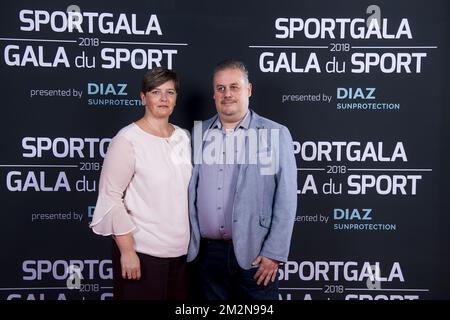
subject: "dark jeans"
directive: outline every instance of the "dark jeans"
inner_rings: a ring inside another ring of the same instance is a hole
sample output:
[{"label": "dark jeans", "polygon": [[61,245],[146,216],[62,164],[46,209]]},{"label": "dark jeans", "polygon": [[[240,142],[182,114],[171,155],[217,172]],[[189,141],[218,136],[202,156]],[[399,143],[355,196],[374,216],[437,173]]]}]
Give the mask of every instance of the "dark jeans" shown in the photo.
[{"label": "dark jeans", "polygon": [[239,266],[234,253],[233,243],[214,240],[202,240],[198,261],[196,261],[196,275],[200,293],[204,299],[211,300],[278,300],[278,276],[274,283],[270,281],[267,286],[262,285],[257,285],[256,281],[253,277],[258,268],[252,268],[248,270],[243,269]]}]

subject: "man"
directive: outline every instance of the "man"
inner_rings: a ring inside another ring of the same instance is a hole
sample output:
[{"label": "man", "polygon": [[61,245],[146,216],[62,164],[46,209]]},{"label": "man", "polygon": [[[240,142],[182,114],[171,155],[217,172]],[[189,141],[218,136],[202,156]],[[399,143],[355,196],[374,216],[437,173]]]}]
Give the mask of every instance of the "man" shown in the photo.
[{"label": "man", "polygon": [[252,86],[248,79],[248,72],[243,62],[228,60],[218,64],[215,70],[213,79],[214,97],[217,113],[214,117],[194,127],[192,138],[194,146],[194,169],[189,188],[189,210],[191,225],[191,237],[188,252],[188,261],[196,260],[195,267],[197,271],[199,289],[207,300],[226,300],[230,299],[251,300],[265,300],[278,299],[278,286],[277,271],[280,262],[287,262],[297,203],[297,172],[291,135],[286,127],[262,117],[249,108],[249,98],[252,93]]}]

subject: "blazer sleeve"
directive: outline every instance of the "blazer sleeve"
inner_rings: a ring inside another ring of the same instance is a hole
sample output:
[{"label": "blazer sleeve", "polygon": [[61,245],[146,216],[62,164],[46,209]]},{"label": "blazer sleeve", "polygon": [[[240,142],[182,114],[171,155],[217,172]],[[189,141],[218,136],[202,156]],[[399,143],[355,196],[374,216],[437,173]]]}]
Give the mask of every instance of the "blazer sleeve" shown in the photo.
[{"label": "blazer sleeve", "polygon": [[100,178],[99,189],[99,193],[92,221],[90,225],[94,233],[106,236],[109,235],[122,235],[132,232],[136,227],[128,213],[123,200],[124,194],[134,174],[135,158],[132,144],[125,138],[121,136],[115,136],[111,142],[104,160]]},{"label": "blazer sleeve", "polygon": [[280,143],[272,148],[273,152],[278,152],[279,156],[278,158],[279,168],[275,175],[276,183],[273,200],[271,227],[263,245],[260,255],[282,262],[286,262],[289,254],[290,246],[297,206],[297,167],[293,147],[293,141],[289,130],[283,126],[280,131]]}]

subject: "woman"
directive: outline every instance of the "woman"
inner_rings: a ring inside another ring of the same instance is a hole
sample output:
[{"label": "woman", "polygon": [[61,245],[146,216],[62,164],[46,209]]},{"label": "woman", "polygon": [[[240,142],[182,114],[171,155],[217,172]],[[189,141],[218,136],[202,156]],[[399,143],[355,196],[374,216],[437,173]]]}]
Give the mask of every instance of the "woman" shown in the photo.
[{"label": "woman", "polygon": [[143,79],[140,96],[145,107],[145,113],[142,118],[120,130],[110,143],[101,172],[98,198],[92,222],[90,226],[95,233],[102,235],[112,235],[114,240],[113,250],[114,294],[115,299],[186,299],[186,264],[185,260],[189,239],[188,200],[187,191],[192,169],[190,158],[190,144],[188,134],[180,128],[168,122],[175,106],[179,84],[176,72],[158,67],[147,72]]}]

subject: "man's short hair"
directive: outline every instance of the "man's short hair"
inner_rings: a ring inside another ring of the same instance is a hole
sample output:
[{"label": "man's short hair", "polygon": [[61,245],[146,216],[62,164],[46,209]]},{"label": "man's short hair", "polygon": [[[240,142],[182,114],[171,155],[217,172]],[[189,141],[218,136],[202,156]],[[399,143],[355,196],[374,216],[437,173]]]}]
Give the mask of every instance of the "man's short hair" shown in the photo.
[{"label": "man's short hair", "polygon": [[249,83],[248,70],[243,62],[241,61],[229,59],[228,60],[224,60],[218,63],[215,68],[214,70],[213,77],[215,76],[217,72],[222,71],[226,69],[239,69],[242,73],[246,82]]}]

